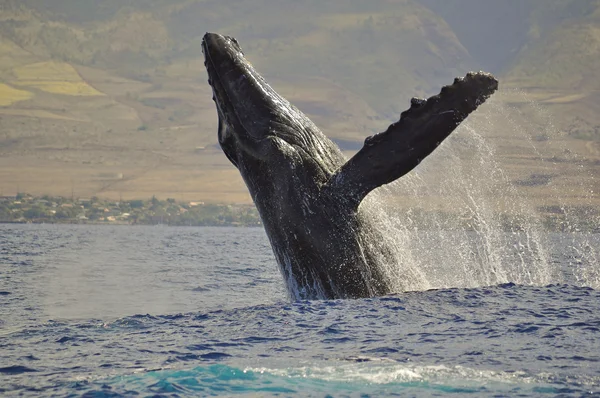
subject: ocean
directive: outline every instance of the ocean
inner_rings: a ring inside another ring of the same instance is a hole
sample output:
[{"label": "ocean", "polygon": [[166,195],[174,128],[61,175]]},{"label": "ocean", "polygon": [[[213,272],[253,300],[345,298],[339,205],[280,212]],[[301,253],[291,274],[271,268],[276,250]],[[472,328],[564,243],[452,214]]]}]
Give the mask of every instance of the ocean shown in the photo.
[{"label": "ocean", "polygon": [[[503,247],[516,256],[485,254],[486,261],[471,259],[467,273],[459,257],[449,254],[441,241],[437,246],[435,236],[426,237],[430,249],[424,278],[434,287],[368,299],[290,302],[265,233],[261,228],[234,228],[68,225],[26,225],[0,224],[0,396],[118,397],[139,396],[173,397],[223,395],[278,396],[420,396],[578,396],[600,393],[600,267],[589,251],[600,246],[600,235],[577,233],[545,233],[543,258],[523,257],[521,245]],[[530,266],[548,278],[529,278]],[[548,272],[540,272],[540,261]],[[498,267],[512,270],[503,274]]]}]

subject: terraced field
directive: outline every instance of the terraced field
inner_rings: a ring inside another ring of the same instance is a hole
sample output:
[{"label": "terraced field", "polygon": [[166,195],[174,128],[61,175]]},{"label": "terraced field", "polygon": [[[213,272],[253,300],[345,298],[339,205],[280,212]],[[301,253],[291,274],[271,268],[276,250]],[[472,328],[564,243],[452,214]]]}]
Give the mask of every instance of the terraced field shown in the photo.
[{"label": "terraced field", "polygon": [[25,101],[33,97],[33,93],[29,92],[29,91],[17,89],[6,84],[0,82],[0,107],[6,107],[20,101]]},{"label": "terraced field", "polygon": [[62,63],[51,61],[45,61],[26,65],[15,68],[14,71],[16,78],[12,84],[38,89],[49,93],[74,96],[103,96],[104,94],[94,88],[84,81],[73,66],[67,63]]}]

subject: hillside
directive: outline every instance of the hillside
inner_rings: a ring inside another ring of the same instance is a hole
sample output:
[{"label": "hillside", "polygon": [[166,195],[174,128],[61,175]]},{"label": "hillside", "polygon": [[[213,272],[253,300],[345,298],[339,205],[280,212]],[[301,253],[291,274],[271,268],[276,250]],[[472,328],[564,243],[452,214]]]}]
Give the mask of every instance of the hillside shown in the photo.
[{"label": "hillside", "polygon": [[[539,0],[499,3],[453,0],[445,2],[401,0],[368,2],[336,0],[325,3],[264,0],[220,2],[213,0],[102,0],[7,0],[0,5],[0,189],[4,194],[19,191],[41,194],[136,198],[156,196],[211,201],[249,202],[249,197],[238,175],[216,146],[216,116],[205,74],[200,46],[205,31],[216,31],[236,36],[250,59],[276,89],[309,115],[324,131],[349,151],[359,148],[364,137],[385,128],[407,107],[410,96],[429,96],[470,69],[485,69],[500,74],[504,87],[521,90],[502,93],[503,103],[535,116],[528,100],[535,99],[548,106],[562,135],[548,151],[554,156],[567,147],[592,163],[600,158],[598,143],[600,118],[596,111],[598,47],[598,1],[588,0],[549,3]],[[503,163],[515,182],[535,173],[537,165],[528,160],[519,169],[514,160],[529,143],[530,136],[518,138],[500,130],[493,133]],[[576,173],[576,164],[565,168],[566,176]],[[593,177],[598,166],[589,166]]]},{"label": "hillside", "polygon": [[533,16],[533,22],[529,34],[532,38],[531,42],[522,48],[506,74],[506,85],[529,92],[532,98],[545,105],[550,112],[561,116],[562,127],[573,137],[583,139],[600,140],[600,119],[597,105],[600,98],[600,80],[596,77],[600,68],[600,2],[595,0],[585,1],[555,2],[549,9],[559,11],[564,17],[556,20],[556,25],[551,28],[545,27],[542,21],[547,19],[548,9],[539,9]]}]

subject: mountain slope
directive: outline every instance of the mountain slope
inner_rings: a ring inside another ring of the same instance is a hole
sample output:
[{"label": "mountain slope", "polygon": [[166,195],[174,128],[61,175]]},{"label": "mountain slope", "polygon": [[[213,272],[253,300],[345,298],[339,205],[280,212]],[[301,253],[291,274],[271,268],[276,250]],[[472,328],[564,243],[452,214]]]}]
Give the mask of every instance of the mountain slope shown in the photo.
[{"label": "mountain slope", "polygon": [[600,2],[588,2],[586,7],[582,7],[584,2],[580,1],[572,4],[578,11],[573,17],[563,19],[557,26],[550,29],[546,28],[544,34],[539,33],[541,23],[533,23],[530,34],[536,38],[523,48],[507,75],[511,83],[523,87],[527,87],[581,91],[598,90],[600,86],[600,79],[597,79],[597,72],[600,68]]},{"label": "mountain slope", "polygon": [[[204,69],[200,43],[206,30],[236,35],[249,58],[277,90],[304,111],[328,134],[349,150],[355,150],[365,136],[384,129],[408,106],[410,96],[431,96],[458,75],[474,68],[506,73],[501,85],[526,89],[531,96],[558,108],[559,124],[580,133],[571,136],[590,139],[598,116],[591,106],[580,105],[594,94],[590,82],[597,66],[595,0],[506,2],[466,0],[431,1],[393,0],[369,2],[338,0],[328,2],[259,0],[221,2],[214,0],[54,0],[7,0],[0,5],[0,190],[63,194],[139,197],[160,194],[223,201],[249,201],[241,179],[216,146],[216,117]],[[577,147],[594,154],[595,146],[575,141]],[[509,95],[506,100],[520,106],[523,97]],[[512,144],[502,156],[517,150]]]}]

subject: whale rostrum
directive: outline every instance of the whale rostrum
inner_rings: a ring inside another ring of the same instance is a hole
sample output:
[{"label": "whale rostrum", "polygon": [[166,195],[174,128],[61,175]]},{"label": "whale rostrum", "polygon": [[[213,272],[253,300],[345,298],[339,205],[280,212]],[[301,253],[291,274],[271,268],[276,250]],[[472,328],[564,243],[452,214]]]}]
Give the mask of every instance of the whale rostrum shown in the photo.
[{"label": "whale rostrum", "polygon": [[245,57],[237,41],[231,37],[207,32],[201,45],[218,115],[218,141],[228,159],[237,167],[247,186],[259,213],[291,299],[308,299],[359,298],[392,293],[397,289],[387,275],[386,267],[393,266],[394,255],[383,239],[377,239],[380,233],[362,202],[368,193],[407,174],[436,148],[459,124],[498,88],[498,82],[490,73],[469,73],[463,78],[456,78],[451,85],[443,87],[440,93],[428,99],[412,98],[410,108],[401,114],[400,120],[390,125],[386,131],[366,138],[364,146],[348,161],[339,148],[318,129],[309,118],[271,88]]}]

